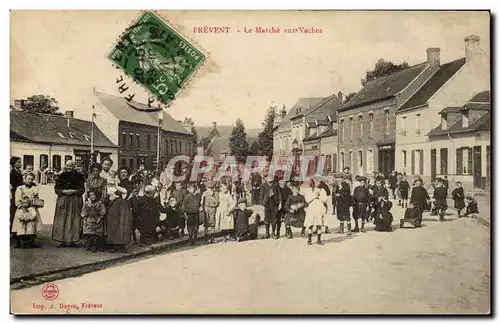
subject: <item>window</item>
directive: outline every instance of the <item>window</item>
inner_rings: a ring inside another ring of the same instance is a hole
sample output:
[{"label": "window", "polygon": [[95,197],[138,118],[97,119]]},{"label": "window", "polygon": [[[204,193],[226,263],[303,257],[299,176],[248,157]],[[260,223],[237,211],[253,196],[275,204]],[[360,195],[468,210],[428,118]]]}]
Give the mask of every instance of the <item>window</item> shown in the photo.
[{"label": "window", "polygon": [[367,153],[367,173],[372,173],[373,171],[373,152],[372,150],[368,150]]},{"label": "window", "polygon": [[363,123],[364,124],[363,116],[361,115],[358,116],[359,126],[360,124],[359,138],[362,139],[363,135],[364,127]]},{"label": "window", "polygon": [[134,136],[131,132],[129,135],[130,140],[129,145],[130,148],[134,147],[133,146],[133,142]]},{"label": "window", "polygon": [[402,129],[401,135],[404,136],[406,135],[406,121],[407,117],[405,116],[404,115],[401,119],[401,131]]},{"label": "window", "polygon": [[68,132],[68,133],[70,137],[70,138],[74,138],[75,134],[76,133],[70,132]]},{"label": "window", "polygon": [[171,139],[169,142],[169,153],[172,157],[173,153],[173,142]]},{"label": "window", "polygon": [[127,137],[125,132],[123,132],[122,135],[122,146],[125,147],[127,143]]},{"label": "window", "polygon": [[84,135],[85,140],[90,141],[91,141],[91,137],[87,135],[84,134],[83,137]]},{"label": "window", "polygon": [[441,114],[441,126],[442,130],[447,130],[448,127],[447,122],[447,114],[443,114],[445,113]]},{"label": "window", "polygon": [[384,110],[385,118],[385,134],[388,135],[389,135],[390,121],[389,122],[390,113],[389,109],[385,109],[387,110]]},{"label": "window", "polygon": [[188,148],[188,153],[187,151],[188,155],[192,156],[190,155],[192,155],[191,142],[188,142],[188,146],[187,144]]},{"label": "window", "polygon": [[440,174],[444,175],[448,174],[448,149],[446,148],[441,148],[440,151],[440,162],[441,170]]},{"label": "window", "polygon": [[350,140],[353,141],[354,128],[353,125],[354,127],[353,121],[353,117],[350,117]]},{"label": "window", "polygon": [[341,125],[340,130],[340,142],[344,142],[344,135],[345,131],[344,126],[344,119],[341,119],[340,122]]},{"label": "window", "polygon": [[139,149],[140,149],[140,134],[136,134],[136,148]]},{"label": "window", "polygon": [[373,137],[374,121],[374,117],[373,113],[369,113],[370,129],[370,137]]},{"label": "window", "polygon": [[337,154],[335,153],[333,153],[332,157],[332,161],[333,165],[332,168],[332,172],[335,173],[337,172]]},{"label": "window", "polygon": [[358,152],[358,167],[361,168],[363,167],[363,152],[364,151],[360,150]]},{"label": "window", "polygon": [[148,151],[149,150],[151,149],[151,135],[147,135],[147,141],[146,145]]},{"label": "window", "polygon": [[406,169],[407,165],[407,152],[408,151],[404,150],[402,152],[403,168]]},{"label": "window", "polygon": [[188,144],[186,141],[184,146],[185,148],[185,152],[184,153],[185,155],[189,155]]},{"label": "window", "polygon": [[59,132],[57,133],[59,137],[64,138],[66,137],[61,133]]},{"label": "window", "polygon": [[34,156],[32,155],[23,155],[23,168],[26,169],[27,165],[30,165],[34,167]]},{"label": "window", "polygon": [[471,175],[472,173],[472,148],[464,147],[462,148],[458,148],[456,151],[457,173],[457,174],[462,175]]},{"label": "window", "polygon": [[68,161],[73,159],[74,158],[70,155],[65,155],[65,160],[64,158],[65,163]]},{"label": "window", "polygon": [[354,166],[353,163],[354,165],[353,153],[351,150],[349,153],[349,166],[351,170],[354,170]]},{"label": "window", "polygon": [[49,162],[48,161],[48,155],[44,154],[41,154],[40,157],[40,167],[41,171],[43,166],[48,167]]},{"label": "window", "polygon": [[419,113],[420,114],[416,114],[416,133],[419,134],[420,134],[420,120],[421,114]]},{"label": "window", "polygon": [[344,152],[341,152],[340,155],[340,162],[341,170],[343,170],[345,166],[345,156]]},{"label": "window", "polygon": [[469,126],[469,115],[467,110],[465,110],[462,115],[462,128],[468,128]]},{"label": "window", "polygon": [[178,153],[177,148],[177,141],[174,141],[174,155],[177,155],[177,151]]},{"label": "window", "polygon": [[133,170],[134,168],[134,159],[130,158],[132,159],[129,159],[129,168]]},{"label": "window", "polygon": [[121,165],[119,166],[126,166],[126,159],[121,159]]},{"label": "window", "polygon": [[52,158],[52,168],[56,169],[57,170],[61,170],[61,156],[59,155],[53,155]]}]

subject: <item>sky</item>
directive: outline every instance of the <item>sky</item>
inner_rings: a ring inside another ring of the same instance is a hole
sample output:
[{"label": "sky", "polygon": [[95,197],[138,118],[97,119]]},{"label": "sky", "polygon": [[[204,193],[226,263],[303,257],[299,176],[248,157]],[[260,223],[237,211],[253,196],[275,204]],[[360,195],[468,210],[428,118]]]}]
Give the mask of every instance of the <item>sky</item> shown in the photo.
[{"label": "sky", "polygon": [[[464,37],[471,34],[481,36],[481,49],[490,55],[490,21],[488,12],[440,12],[278,11],[160,11],[159,15],[209,55],[207,61],[167,111],[178,120],[190,117],[200,126],[211,125],[214,121],[221,125],[231,125],[240,117],[248,128],[260,128],[269,105],[289,108],[301,97],[325,97],[341,91],[345,94],[361,90],[360,81],[380,57],[398,63],[405,61],[412,65],[426,61],[426,47],[440,47],[442,64],[464,56]],[[121,75],[107,58],[118,37],[139,15],[139,11],[11,11],[11,101],[37,94],[45,94],[57,98],[62,111],[73,110],[76,118],[91,119],[91,106],[97,102],[92,89],[102,92],[119,95],[115,80]],[[193,33],[194,27],[231,27],[233,34]],[[243,33],[244,27],[254,29],[259,26],[264,28],[279,27],[282,31],[278,34]],[[284,34],[283,29],[297,27],[321,29],[323,33],[307,34],[300,33]],[[138,100],[145,102],[148,96],[144,90],[129,83]]]}]

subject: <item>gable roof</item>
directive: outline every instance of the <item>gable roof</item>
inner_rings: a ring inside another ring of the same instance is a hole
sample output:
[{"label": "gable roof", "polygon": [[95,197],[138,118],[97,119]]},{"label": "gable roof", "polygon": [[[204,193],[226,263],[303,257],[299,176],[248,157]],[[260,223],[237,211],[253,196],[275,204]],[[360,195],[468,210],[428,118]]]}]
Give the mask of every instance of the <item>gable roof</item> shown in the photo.
[{"label": "gable roof", "polygon": [[314,106],[306,112],[306,120],[326,120],[328,115],[333,115],[344,105],[339,99],[336,94],[330,96],[325,98],[319,102]]},{"label": "gable roof", "polygon": [[418,64],[401,71],[382,77],[377,78],[369,82],[338,111],[343,111],[380,100],[387,99],[394,96],[402,90],[409,84],[428,66],[427,62]]},{"label": "gable roof", "polygon": [[400,107],[399,106],[398,111],[404,110],[420,106],[425,105],[430,98],[462,67],[466,62],[465,58],[461,58],[454,61],[441,65],[439,69],[431,76],[432,77]]},{"label": "gable roof", "polygon": [[[318,97],[311,97],[307,98],[299,98],[298,100],[292,108],[288,110],[288,112],[285,116],[281,122],[278,127],[288,122],[293,118],[303,114],[303,113],[316,105],[323,100],[324,100],[324,98]],[[299,107],[301,110],[300,112],[296,112]]]},{"label": "gable roof", "polygon": [[[145,104],[131,100],[129,105],[127,100],[122,97],[96,92],[95,94],[104,107],[110,111],[118,120],[139,124],[157,127],[158,125],[158,112],[148,112],[138,111],[130,106],[131,105],[140,109],[149,110],[154,109]],[[182,125],[163,110],[163,121],[162,130],[170,132],[188,135],[192,135],[192,133],[185,129]]]},{"label": "gable roof", "polygon": [[[68,117],[22,111],[10,111],[10,139],[33,142],[59,144],[76,145],[90,146],[91,142],[90,138],[91,134],[92,122],[74,118],[69,118],[69,127],[68,124]],[[94,145],[104,147],[116,147],[101,131],[94,123]]]}]

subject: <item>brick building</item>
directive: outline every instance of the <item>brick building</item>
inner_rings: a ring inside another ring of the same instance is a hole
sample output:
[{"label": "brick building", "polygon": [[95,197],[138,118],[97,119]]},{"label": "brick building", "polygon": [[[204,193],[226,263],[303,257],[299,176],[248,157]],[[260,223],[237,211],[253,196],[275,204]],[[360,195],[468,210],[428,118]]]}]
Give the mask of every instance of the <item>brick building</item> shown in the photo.
[{"label": "brick building", "polygon": [[427,61],[410,67],[404,70],[370,81],[350,100],[338,112],[339,136],[339,168],[349,166],[353,174],[364,175],[377,171],[388,173],[395,169],[396,120],[395,115],[396,109],[416,92],[439,68],[439,62],[438,49],[431,48],[427,49]]},{"label": "brick building", "polygon": [[[155,168],[154,161],[157,155],[157,147],[159,116],[159,112],[143,112],[132,108],[151,109],[147,105],[133,101],[129,103],[122,97],[96,92],[99,103],[96,107],[96,123],[111,141],[120,147],[118,157],[119,166],[127,166],[132,169],[138,168],[142,163],[148,169]],[[166,112],[162,110],[162,124],[160,130],[160,166],[166,165],[171,158],[178,155],[194,156],[196,148],[194,136],[188,127],[175,120]]]}]

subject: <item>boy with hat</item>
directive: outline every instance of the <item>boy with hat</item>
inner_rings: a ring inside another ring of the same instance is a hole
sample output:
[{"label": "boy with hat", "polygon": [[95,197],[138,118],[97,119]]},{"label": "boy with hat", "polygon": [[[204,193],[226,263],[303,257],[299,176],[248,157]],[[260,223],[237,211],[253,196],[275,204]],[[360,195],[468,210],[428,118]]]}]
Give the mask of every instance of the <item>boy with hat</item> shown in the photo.
[{"label": "boy with hat", "polygon": [[457,181],[457,186],[452,192],[452,197],[454,201],[454,206],[457,210],[459,219],[461,216],[461,210],[465,208],[465,203],[464,199],[465,197],[464,192],[461,181]]},{"label": "boy with hat", "polygon": [[216,219],[216,212],[219,205],[219,197],[214,191],[215,183],[212,181],[208,181],[206,184],[206,191],[202,193],[201,202],[201,209],[203,213],[204,217],[204,232],[206,241],[210,243],[214,243],[213,234],[215,229]]},{"label": "boy with hat", "polygon": [[412,190],[410,200],[410,204],[413,204],[414,208],[417,210],[419,223],[421,223],[422,219],[422,214],[430,198],[426,189],[422,186],[423,182],[421,178],[417,177],[414,181],[414,186]]},{"label": "boy with hat", "polygon": [[406,174],[404,174],[398,185],[398,190],[400,194],[401,201],[401,205],[403,208],[407,208],[408,206],[408,195],[410,190],[410,186],[407,180],[407,178]]},{"label": "boy with hat", "polygon": [[439,221],[444,221],[444,215],[447,208],[447,200],[446,202],[447,194],[447,189],[444,185],[443,180],[442,178],[437,178],[436,181],[436,187],[435,187],[433,195],[435,200],[435,204],[439,215]]},{"label": "boy with hat", "polygon": [[187,221],[187,225],[190,242],[191,245],[195,245],[197,238],[199,226],[199,216],[201,208],[200,205],[201,197],[196,193],[196,189],[194,183],[189,183],[187,188],[188,192],[183,201],[182,208],[182,213],[184,214]]},{"label": "boy with hat", "polygon": [[[177,206],[180,209],[182,209],[184,199],[187,194],[187,192],[183,187],[183,183],[179,181],[175,183],[175,187],[170,196],[176,198]],[[179,223],[181,236],[185,236],[186,219],[183,217],[181,217],[180,224]]]},{"label": "boy with hat", "polygon": [[253,212],[247,208],[247,200],[244,198],[239,198],[237,202],[237,207],[234,211],[235,223],[235,235],[238,242],[243,241],[247,238],[249,229],[249,220]]},{"label": "boy with hat", "polygon": [[266,228],[266,233],[263,239],[270,239],[270,227],[272,224],[273,234],[273,238],[275,232],[277,221],[277,216],[278,212],[281,208],[281,192],[278,185],[272,177],[268,176],[265,183],[261,185],[260,192],[260,200],[265,209],[265,214],[264,221]]},{"label": "boy with hat", "polygon": [[360,231],[358,223],[358,219],[362,218],[361,219],[361,232],[366,233],[365,224],[368,219],[369,213],[368,214],[369,209],[370,195],[369,190],[366,186],[366,182],[367,178],[363,176],[358,176],[359,185],[354,188],[354,192],[353,196],[354,206],[353,219],[354,217],[355,225],[354,232],[358,232]]}]

